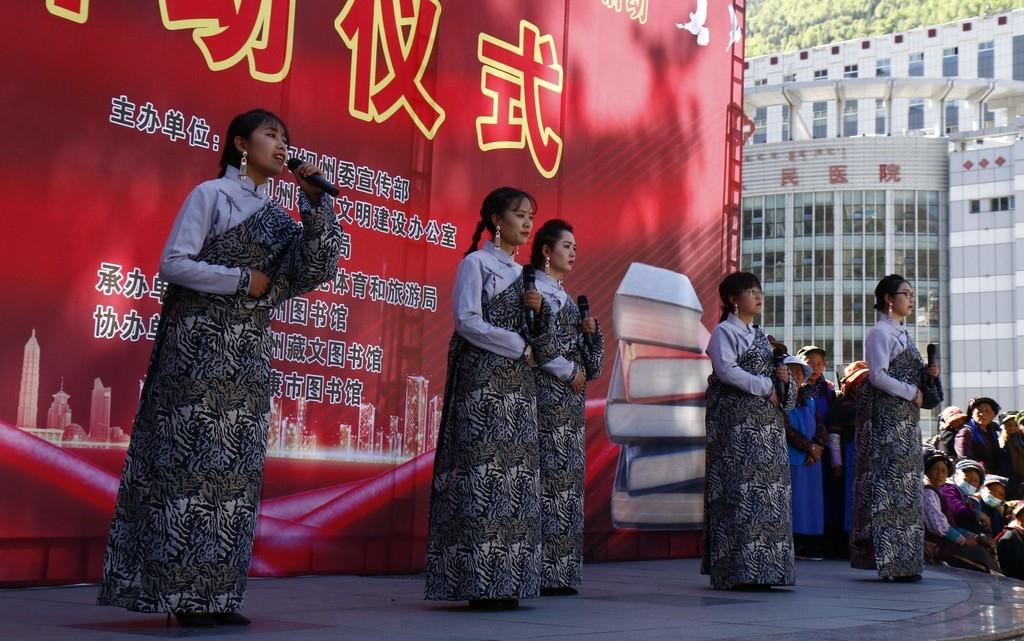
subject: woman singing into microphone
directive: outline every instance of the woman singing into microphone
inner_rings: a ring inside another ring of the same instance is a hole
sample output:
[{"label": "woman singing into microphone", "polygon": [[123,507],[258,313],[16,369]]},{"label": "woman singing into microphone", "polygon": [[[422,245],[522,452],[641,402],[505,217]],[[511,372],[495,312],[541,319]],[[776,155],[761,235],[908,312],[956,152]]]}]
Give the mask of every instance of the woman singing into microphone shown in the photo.
[{"label": "woman singing into microphone", "polygon": [[[924,397],[919,385],[925,366],[903,323],[913,310],[914,292],[911,284],[899,275],[891,274],[881,279],[875,290],[877,321],[865,336],[864,347],[869,373],[857,410],[856,455],[853,495],[853,521],[850,539],[852,568],[876,569],[882,578],[903,582],[920,581],[924,559],[923,482],[923,461],[921,450],[920,410]],[[939,375],[938,365],[931,365],[926,369],[933,378]]]},{"label": "woman singing into microphone", "polygon": [[554,333],[558,356],[535,371],[537,379],[543,519],[543,571],[541,589],[542,595],[569,595],[577,593],[573,586],[581,583],[584,514],[585,431],[584,410],[586,381],[599,377],[603,366],[604,342],[594,317],[582,319],[580,311],[563,287],[563,278],[573,267],[576,257],[576,244],[571,225],[562,220],[554,219],[546,222],[535,234],[530,262],[537,271],[537,287],[554,314]]},{"label": "woman singing into microphone", "polygon": [[307,180],[319,171],[308,162],[297,167],[301,226],[270,198],[268,180],[281,174],[287,160],[289,133],[282,120],[268,111],[253,110],[235,117],[226,131],[219,178],[201,183],[190,193],[177,216],[161,258],[160,275],[169,284],[124,467],[105,558],[98,603],[136,611],[174,613],[182,625],[247,624],[248,620],[238,613],[243,604],[264,469],[272,391],[270,315],[276,305],[334,278],[341,249],[341,233],[331,200]]},{"label": "woman singing into microphone", "polygon": [[[518,247],[527,244],[536,208],[534,198],[517,189],[504,187],[492,192],[484,199],[472,244],[458,268],[453,296],[455,331],[449,347],[444,403],[434,463],[427,546],[425,598],[432,600],[468,600],[474,609],[516,608],[519,599],[539,596],[541,569],[541,518],[536,385],[531,365],[551,360],[555,346],[551,335],[551,309],[537,290],[524,288],[523,269],[512,259]],[[494,241],[476,249],[484,229],[491,233]]]},{"label": "woman singing into microphone", "polygon": [[719,325],[714,329],[707,350],[713,366],[706,398],[706,454],[704,551],[701,573],[709,576],[714,589],[768,589],[795,583],[790,477],[783,414],[795,405],[796,386],[790,383],[786,365],[774,366],[772,348],[763,331],[752,322],[763,306],[763,293],[756,275],[736,271],[719,284],[722,313]]}]

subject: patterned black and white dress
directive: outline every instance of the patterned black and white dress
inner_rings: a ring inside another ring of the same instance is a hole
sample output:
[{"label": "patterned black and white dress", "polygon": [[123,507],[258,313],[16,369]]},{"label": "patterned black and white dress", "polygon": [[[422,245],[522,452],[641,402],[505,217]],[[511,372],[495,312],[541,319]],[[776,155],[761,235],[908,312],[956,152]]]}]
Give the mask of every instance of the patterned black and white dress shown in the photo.
[{"label": "patterned black and white dress", "polygon": [[539,596],[541,569],[541,517],[536,385],[533,371],[523,356],[529,344],[538,363],[545,363],[553,357],[551,308],[544,303],[533,333],[525,329],[522,301],[524,289],[520,267],[506,253],[489,243],[460,262],[454,294],[456,330],[450,342],[443,411],[434,462],[427,543],[425,598],[432,600],[460,600],[529,598]]},{"label": "patterned black and white dress", "polygon": [[594,380],[601,375],[604,357],[604,340],[600,330],[593,336],[592,346],[588,347],[579,328],[580,314],[578,307],[557,282],[540,272],[537,276],[537,287],[553,310],[557,357],[537,370],[538,402],[543,520],[543,565],[542,588],[564,588],[578,585],[582,579],[584,515],[585,433],[585,389],[578,393],[572,392],[571,383],[580,370],[588,380]]},{"label": "patterned black and white dress", "polygon": [[[865,350],[870,370],[869,381],[864,384],[857,410],[855,475],[853,486],[853,518],[851,536],[851,566],[862,569],[876,569],[882,578],[921,575],[924,560],[923,483],[923,458],[921,452],[920,410],[913,401],[924,366],[917,348],[899,325],[884,315],[866,337]],[[891,350],[899,353],[890,357]]]},{"label": "patterned black and white dress", "polygon": [[[791,484],[782,411],[769,402],[773,387],[772,348],[760,328],[743,324],[733,314],[714,330],[708,349],[714,369],[707,392],[706,425],[707,435],[702,574],[710,575],[712,588],[723,589],[750,584],[774,586],[792,585],[795,581],[792,529]],[[783,401],[785,411],[795,404],[796,384],[789,384],[789,397]]]},{"label": "patterned black and white dress", "polygon": [[[270,316],[273,307],[288,298],[310,290],[336,274],[342,238],[331,200],[325,195],[314,210],[303,193],[299,197],[303,223],[299,225],[275,203],[268,201],[243,221],[207,239],[195,260],[210,265],[244,269],[235,294],[209,294],[171,284],[165,295],[161,319],[127,453],[107,547],[98,603],[146,612],[220,613],[242,608],[258,510],[267,443],[271,389]],[[258,300],[247,296],[249,267],[263,272],[272,280],[268,293]]]}]

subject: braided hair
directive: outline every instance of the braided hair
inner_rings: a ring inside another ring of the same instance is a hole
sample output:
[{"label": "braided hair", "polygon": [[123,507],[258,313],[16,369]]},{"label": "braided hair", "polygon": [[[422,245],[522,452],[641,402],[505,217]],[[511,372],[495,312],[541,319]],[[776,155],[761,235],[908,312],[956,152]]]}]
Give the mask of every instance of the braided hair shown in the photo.
[{"label": "braided hair", "polygon": [[510,208],[519,203],[525,198],[536,211],[536,200],[528,193],[519,189],[511,187],[499,187],[488,194],[483,200],[480,211],[480,219],[477,223],[470,246],[464,255],[468,255],[477,250],[484,230],[486,230],[493,234],[496,232],[492,217],[496,215],[500,217]]}]

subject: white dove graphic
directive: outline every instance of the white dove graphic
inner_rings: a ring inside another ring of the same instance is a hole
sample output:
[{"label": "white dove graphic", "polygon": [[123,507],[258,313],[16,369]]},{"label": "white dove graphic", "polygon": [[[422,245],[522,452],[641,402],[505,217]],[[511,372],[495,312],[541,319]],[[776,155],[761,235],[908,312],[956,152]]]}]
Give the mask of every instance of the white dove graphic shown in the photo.
[{"label": "white dove graphic", "polygon": [[696,12],[689,13],[690,21],[685,24],[676,23],[676,28],[686,30],[697,37],[697,44],[701,46],[707,46],[710,39],[710,32],[708,28],[704,26],[707,16],[707,0],[697,0],[697,7]]},{"label": "white dove graphic", "polygon": [[729,50],[735,43],[739,42],[742,37],[742,30],[738,25],[737,16],[733,5],[729,3],[728,8],[730,19],[730,23],[729,40],[725,50]]}]

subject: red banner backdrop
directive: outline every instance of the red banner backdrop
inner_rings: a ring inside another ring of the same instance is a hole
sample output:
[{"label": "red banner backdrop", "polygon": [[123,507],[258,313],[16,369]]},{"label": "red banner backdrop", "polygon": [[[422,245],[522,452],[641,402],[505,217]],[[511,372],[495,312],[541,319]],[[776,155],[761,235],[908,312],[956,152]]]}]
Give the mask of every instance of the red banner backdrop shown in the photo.
[{"label": "red banner backdrop", "polygon": [[[3,47],[10,64],[0,91],[6,143],[5,267],[0,276],[0,520],[0,586],[97,580],[120,471],[160,308],[157,260],[175,213],[192,186],[215,175],[224,131],[232,115],[259,105],[277,112],[289,123],[294,154],[317,163],[342,190],[336,206],[347,240],[338,280],[279,309],[274,322],[276,390],[263,505],[252,571],[259,575],[322,572],[409,572],[422,568],[430,473],[443,387],[453,269],[466,250],[484,193],[506,183],[531,191],[539,200],[538,223],[557,215],[575,223],[580,256],[566,286],[574,294],[586,294],[608,334],[614,287],[634,259],[683,272],[691,278],[714,326],[717,282],[734,254],[742,64],[742,6],[638,0],[331,0],[298,2],[294,0],[36,0],[5,5]],[[615,531],[608,512],[617,448],[606,439],[602,417],[608,374],[589,388],[586,496],[587,558],[592,561],[694,555],[700,551],[697,533]],[[297,186],[285,176],[271,186],[275,197],[294,214]]]}]

